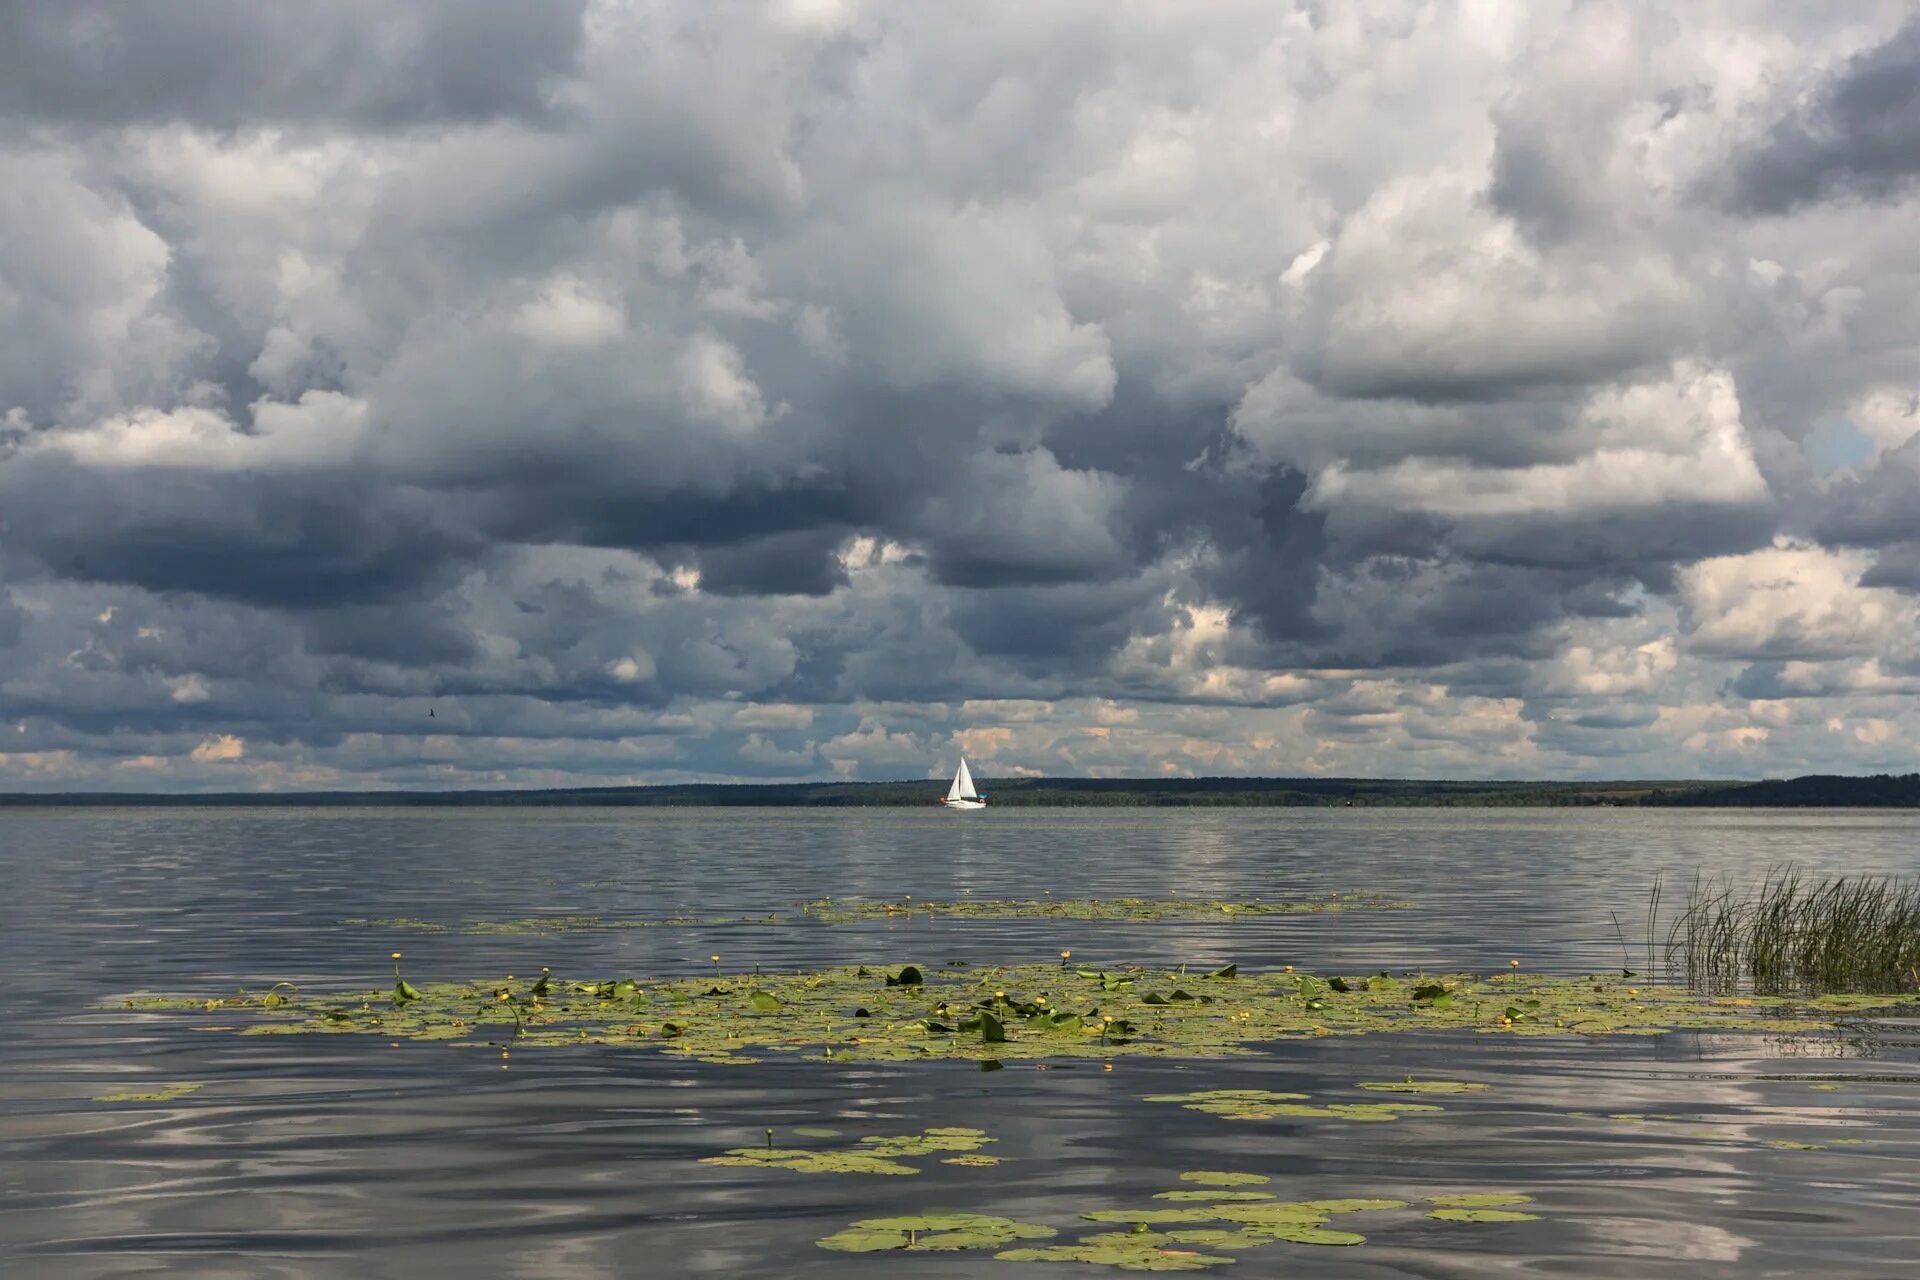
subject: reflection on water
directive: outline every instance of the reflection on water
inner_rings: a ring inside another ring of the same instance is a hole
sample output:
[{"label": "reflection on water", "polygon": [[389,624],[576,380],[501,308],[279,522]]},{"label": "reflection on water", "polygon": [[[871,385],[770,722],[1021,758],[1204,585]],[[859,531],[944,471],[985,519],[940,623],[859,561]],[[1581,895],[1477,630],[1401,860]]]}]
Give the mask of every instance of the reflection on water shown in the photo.
[{"label": "reflection on water", "polygon": [[[1507,1189],[1535,1194],[1541,1222],[1473,1226],[1385,1215],[1356,1250],[1276,1245],[1243,1258],[1237,1273],[1339,1276],[1909,1276],[1920,1270],[1911,1173],[1920,1142],[1920,1027],[1892,1023],[1809,1040],[1686,1034],[1647,1040],[1484,1039],[1458,1034],[1296,1042],[1220,1062],[1123,1060],[983,1073],[967,1063],[706,1066],[616,1047],[514,1052],[364,1038],[234,1037],[95,1003],[130,991],[379,983],[396,948],[414,979],[529,972],[698,972],[719,951],[728,966],[1046,958],[1065,948],[1093,966],[1134,960],[1358,971],[1410,967],[1586,971],[1623,963],[1610,913],[1626,926],[1632,967],[1644,963],[1641,911],[1654,873],[1754,872],[1791,859],[1814,873],[1920,871],[1920,818],[1858,813],[1451,811],[986,812],[961,819],[923,812],[47,811],[0,814],[0,959],[8,976],[0,1051],[0,1258],[10,1276],[298,1276],[1055,1275],[970,1254],[900,1257],[825,1253],[811,1243],[857,1218],[943,1207],[1074,1227],[1081,1212],[1144,1203],[1187,1168],[1268,1172],[1281,1199]],[[1381,890],[1416,902],[1414,911],[1159,922],[898,920],[827,927],[796,920],[536,936],[403,932],[337,922],[403,916],[451,923],[541,915],[765,915],[820,895],[1282,897],[1353,889]],[[832,1126],[851,1138],[974,1124],[998,1137],[990,1170],[924,1161],[916,1177],[854,1178],[706,1166],[698,1158],[793,1127]],[[1238,1087],[1350,1096],[1353,1083],[1411,1073],[1492,1085],[1394,1123],[1241,1122],[1138,1101],[1143,1094]],[[202,1081],[200,1091],[164,1103],[97,1103],[96,1095]]]}]

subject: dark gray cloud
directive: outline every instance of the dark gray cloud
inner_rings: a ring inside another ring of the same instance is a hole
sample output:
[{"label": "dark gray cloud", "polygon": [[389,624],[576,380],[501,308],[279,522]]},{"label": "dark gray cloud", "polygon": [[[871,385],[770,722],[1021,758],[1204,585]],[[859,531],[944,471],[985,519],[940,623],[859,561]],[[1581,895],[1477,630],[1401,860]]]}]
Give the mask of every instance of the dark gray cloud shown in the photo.
[{"label": "dark gray cloud", "polygon": [[[343,4],[310,13],[208,1],[175,6],[27,3],[0,9],[0,727],[0,786],[452,784],[921,773],[962,747],[994,767],[1088,772],[1731,773],[1880,761],[1913,720],[1913,631],[1920,269],[1908,227],[1914,22],[1896,4],[1847,0],[1834,16],[1769,5],[1739,18],[1741,55],[1650,4],[1465,13],[1243,3],[1118,11],[1095,0],[963,10],[810,0],[754,6]],[[1816,443],[1857,441],[1840,463]]]},{"label": "dark gray cloud", "polygon": [[0,113],[51,123],[136,126],[176,120],[223,130],[272,122],[302,127],[329,121],[381,128],[548,113],[550,88],[574,65],[586,0],[438,0],[397,8],[370,0],[345,0],[290,12],[244,0],[186,0],[161,6],[113,0],[75,0],[57,4],[21,3],[0,6]]},{"label": "dark gray cloud", "polygon": [[1734,171],[1731,200],[1738,209],[1775,215],[1806,203],[1843,198],[1888,199],[1920,177],[1920,18],[1915,18],[1886,41],[1847,60],[1806,102],[1776,122],[1756,149],[1741,157]]}]

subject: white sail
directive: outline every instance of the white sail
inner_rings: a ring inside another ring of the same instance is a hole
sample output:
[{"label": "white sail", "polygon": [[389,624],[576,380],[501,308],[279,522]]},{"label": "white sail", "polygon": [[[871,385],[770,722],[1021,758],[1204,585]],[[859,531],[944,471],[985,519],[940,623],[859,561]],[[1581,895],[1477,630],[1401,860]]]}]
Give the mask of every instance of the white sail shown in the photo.
[{"label": "white sail", "polygon": [[949,799],[960,799],[971,800],[979,798],[968,767],[963,755],[949,793]]}]

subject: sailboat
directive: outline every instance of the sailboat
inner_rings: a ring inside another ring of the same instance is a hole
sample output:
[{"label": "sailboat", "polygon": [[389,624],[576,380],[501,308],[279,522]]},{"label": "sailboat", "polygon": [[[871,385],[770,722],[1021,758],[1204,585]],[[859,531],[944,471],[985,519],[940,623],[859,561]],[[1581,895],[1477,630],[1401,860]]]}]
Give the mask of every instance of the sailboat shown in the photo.
[{"label": "sailboat", "polygon": [[940,802],[949,809],[968,810],[984,809],[987,801],[976,790],[966,762],[963,755],[948,792]]}]

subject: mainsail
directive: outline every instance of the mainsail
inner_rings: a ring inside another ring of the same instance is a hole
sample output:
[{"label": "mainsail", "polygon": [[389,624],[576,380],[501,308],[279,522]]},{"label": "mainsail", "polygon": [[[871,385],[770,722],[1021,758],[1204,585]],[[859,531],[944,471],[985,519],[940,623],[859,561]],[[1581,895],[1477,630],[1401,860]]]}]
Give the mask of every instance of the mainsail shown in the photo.
[{"label": "mainsail", "polygon": [[978,799],[978,794],[963,756],[946,798],[949,801]]}]

